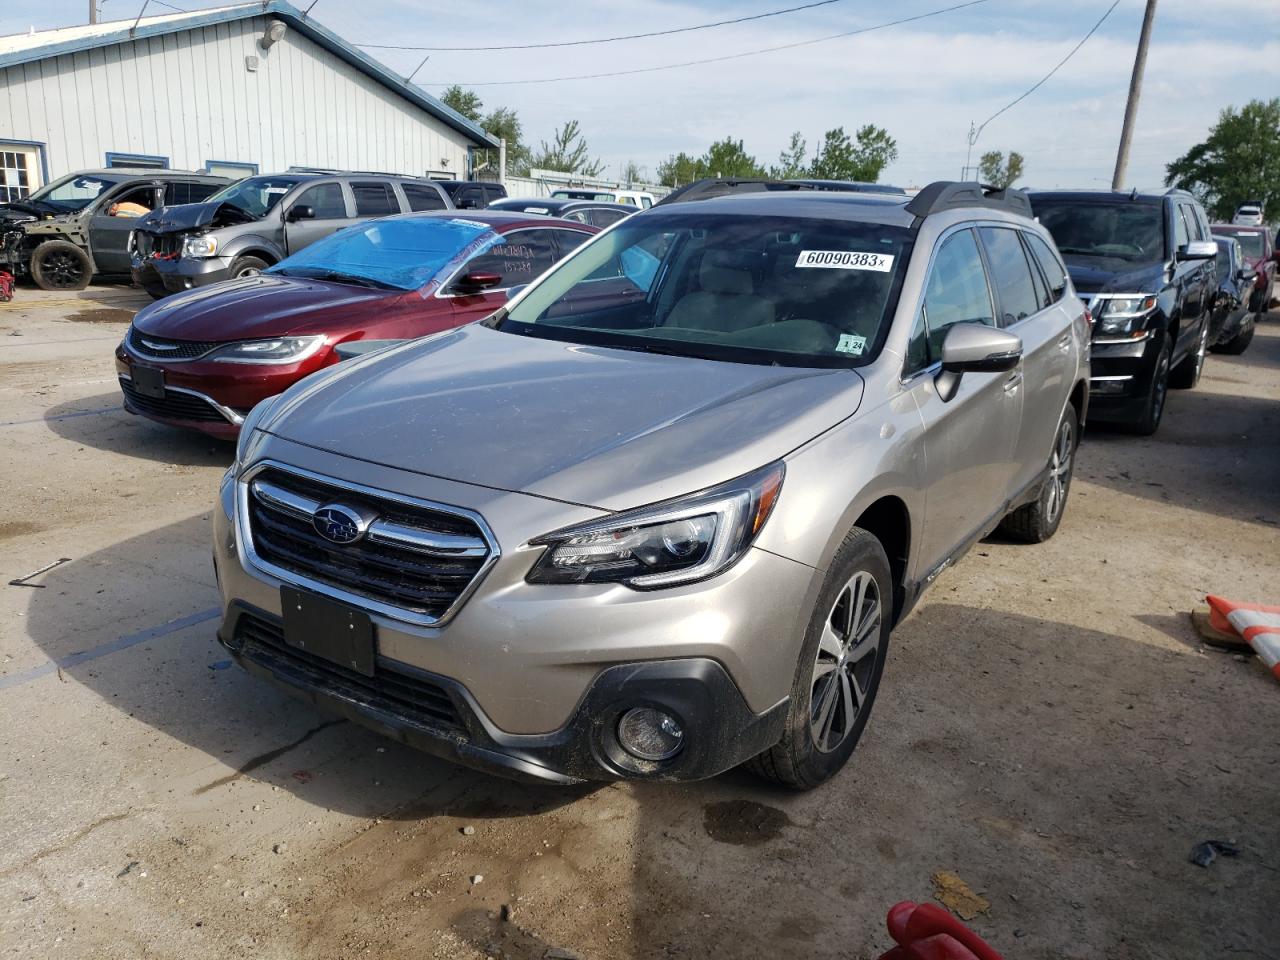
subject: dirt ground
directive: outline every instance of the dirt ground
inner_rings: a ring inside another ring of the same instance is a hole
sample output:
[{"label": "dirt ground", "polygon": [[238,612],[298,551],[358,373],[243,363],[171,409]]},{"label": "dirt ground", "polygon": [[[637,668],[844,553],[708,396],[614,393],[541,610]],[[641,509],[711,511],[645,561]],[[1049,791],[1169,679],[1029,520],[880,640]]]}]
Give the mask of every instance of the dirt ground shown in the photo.
[{"label": "dirt ground", "polygon": [[[1280,602],[1280,314],[1273,314],[1243,358],[1212,357],[1198,389],[1171,393],[1165,424],[1152,440],[1089,431],[1060,535],[1040,547],[986,541],[944,577],[895,635],[876,712],[852,764],[835,782],[807,795],[782,794],[735,772],[705,783],[532,789],[458,769],[326,716],[231,667],[214,640],[216,599],[207,530],[217,480],[232,455],[229,446],[172,431],[122,412],[110,355],[140,297],[125,287],[97,287],[76,296],[22,289],[0,315],[0,583],[69,557],[28,586],[0,586],[0,955],[27,958],[538,958],[723,957],[870,958],[889,946],[882,917],[894,901],[932,899],[936,871],[952,871],[991,904],[972,924],[1009,959],[1280,957],[1280,687],[1256,662],[1202,646],[1186,614],[1208,592]],[[1237,841],[1241,855],[1202,868],[1187,862],[1192,846],[1209,838]]]}]

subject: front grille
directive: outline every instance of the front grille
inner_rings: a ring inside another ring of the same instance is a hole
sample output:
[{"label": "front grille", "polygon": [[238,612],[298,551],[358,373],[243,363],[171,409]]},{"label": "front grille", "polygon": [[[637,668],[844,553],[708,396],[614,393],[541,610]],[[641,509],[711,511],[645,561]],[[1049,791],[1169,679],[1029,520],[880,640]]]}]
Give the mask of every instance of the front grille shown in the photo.
[{"label": "front grille", "polygon": [[400,672],[378,663],[373,678],[361,675],[336,664],[287,645],[280,625],[248,613],[241,613],[236,624],[233,644],[244,657],[300,684],[332,692],[347,700],[405,719],[419,726],[447,729],[465,735],[465,726],[452,698],[443,687],[422,677]]},{"label": "front grille", "polygon": [[[253,476],[247,501],[249,527],[256,556],[270,564],[313,581],[394,607],[428,621],[438,619],[451,609],[488,562],[491,547],[475,521],[467,517],[361,493],[269,466]],[[316,508],[333,501],[378,518],[366,537],[342,546],[321,536],[311,521]],[[469,556],[456,555],[447,550],[425,551],[374,537],[374,532],[388,523],[421,535],[463,538],[479,547]],[[262,496],[263,485],[277,493],[275,499]],[[282,505],[281,494],[293,502],[292,508]]]},{"label": "front grille", "polygon": [[163,399],[144,396],[135,389],[131,381],[121,378],[119,382],[125,397],[131,407],[142,413],[167,419],[226,423],[229,421],[208,401],[194,395],[167,389]]},{"label": "front grille", "polygon": [[203,356],[222,344],[216,341],[190,341],[154,336],[140,332],[132,326],[128,330],[127,344],[130,350],[138,356],[159,361],[190,360]]},{"label": "front grille", "polygon": [[165,233],[159,234],[143,231],[139,231],[134,234],[138,254],[144,259],[153,257],[174,258],[180,256],[184,237],[181,233]]}]

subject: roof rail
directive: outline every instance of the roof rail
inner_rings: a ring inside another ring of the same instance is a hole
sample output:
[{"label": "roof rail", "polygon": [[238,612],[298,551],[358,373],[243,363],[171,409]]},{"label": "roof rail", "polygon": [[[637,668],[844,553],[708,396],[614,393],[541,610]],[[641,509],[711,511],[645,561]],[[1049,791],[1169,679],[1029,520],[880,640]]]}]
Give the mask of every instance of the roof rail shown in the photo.
[{"label": "roof rail", "polygon": [[700,179],[676,189],[656,202],[654,206],[678,202],[704,200],[732,194],[774,191],[815,191],[814,185],[781,180],[762,178],[722,178],[712,177]]},{"label": "roof rail", "polygon": [[1003,189],[973,181],[936,181],[923,188],[905,207],[906,211],[920,218],[948,210],[978,207],[1001,209],[1033,218],[1034,214],[1025,191],[1008,188]]},{"label": "roof rail", "polygon": [[411,179],[424,179],[412,174],[397,173],[382,171],[360,170],[350,170],[294,165],[286,169],[286,173],[300,173],[322,175],[363,175],[393,177]]}]

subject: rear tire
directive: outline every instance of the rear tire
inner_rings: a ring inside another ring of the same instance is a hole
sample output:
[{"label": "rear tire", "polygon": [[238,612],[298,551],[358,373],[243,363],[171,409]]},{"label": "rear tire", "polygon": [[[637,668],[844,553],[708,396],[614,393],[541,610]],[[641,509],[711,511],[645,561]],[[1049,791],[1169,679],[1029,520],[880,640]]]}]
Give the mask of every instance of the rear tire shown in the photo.
[{"label": "rear tire", "polygon": [[1046,541],[1056,533],[1065,511],[1073,471],[1077,440],[1078,420],[1073,406],[1068,402],[1054,437],[1053,450],[1049,459],[1048,474],[1036,499],[1008,514],[1001,522],[1000,530],[1011,538],[1028,543],[1040,543]]},{"label": "rear tire", "polygon": [[1252,341],[1257,323],[1257,319],[1251,316],[1248,320],[1246,328],[1229,340],[1219,344],[1212,348],[1215,353],[1227,355],[1238,355],[1243,354]]},{"label": "rear tire", "polygon": [[1209,331],[1208,317],[1202,321],[1202,330],[1194,353],[1184,358],[1171,373],[1168,385],[1175,389],[1190,389],[1195,387],[1200,380],[1208,349]]},{"label": "rear tire", "polygon": [[1159,427],[1166,403],[1169,377],[1169,367],[1171,352],[1170,343],[1166,339],[1158,356],[1143,413],[1139,420],[1124,427],[1130,432],[1143,436],[1153,435]]},{"label": "rear tire", "polygon": [[844,541],[830,567],[805,634],[790,697],[783,736],[777,744],[744,765],[750,772],[795,790],[811,790],[837,773],[850,758],[868,720],[882,675],[889,640],[894,602],[893,585],[888,559],[878,539],[866,531],[855,527]]},{"label": "rear tire", "polygon": [[237,257],[233,260],[229,270],[229,275],[232,279],[241,277],[256,276],[270,265],[260,257],[246,255]]},{"label": "rear tire", "polygon": [[88,285],[94,269],[87,253],[77,245],[65,240],[48,240],[36,247],[31,256],[30,269],[32,279],[43,290],[84,290]]}]

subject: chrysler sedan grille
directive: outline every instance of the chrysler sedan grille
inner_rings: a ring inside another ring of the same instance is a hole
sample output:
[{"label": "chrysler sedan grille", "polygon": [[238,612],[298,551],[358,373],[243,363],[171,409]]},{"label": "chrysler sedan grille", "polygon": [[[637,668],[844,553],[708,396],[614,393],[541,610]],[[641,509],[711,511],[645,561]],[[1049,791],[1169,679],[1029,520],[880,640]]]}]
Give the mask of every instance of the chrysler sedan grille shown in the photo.
[{"label": "chrysler sedan grille", "polygon": [[[473,516],[400,499],[363,488],[355,489],[268,465],[248,478],[244,506],[251,546],[256,559],[287,574],[285,579],[316,587],[321,592],[352,600],[395,617],[405,614],[415,622],[434,623],[444,618],[462,599],[497,554],[489,538]],[[362,525],[344,529],[342,516],[357,517]]]},{"label": "chrysler sedan grille", "polygon": [[119,384],[129,407],[138,412],[163,419],[186,421],[228,423],[228,419],[208,399],[195,394],[167,389],[163,398],[145,396],[136,390],[131,380],[120,376]]},{"label": "chrysler sedan grille", "polygon": [[145,334],[131,326],[128,331],[127,345],[131,352],[140,357],[160,361],[190,360],[198,358],[210,352],[223,344],[216,341],[195,341],[179,340]]}]

